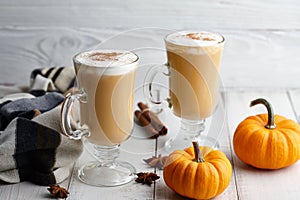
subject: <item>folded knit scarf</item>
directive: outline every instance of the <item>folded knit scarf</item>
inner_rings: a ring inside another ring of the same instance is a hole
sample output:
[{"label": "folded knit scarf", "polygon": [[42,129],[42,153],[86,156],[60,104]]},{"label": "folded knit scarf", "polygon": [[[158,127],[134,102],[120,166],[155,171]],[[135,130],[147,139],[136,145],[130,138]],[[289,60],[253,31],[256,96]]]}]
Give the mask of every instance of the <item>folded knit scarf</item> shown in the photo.
[{"label": "folded knit scarf", "polygon": [[29,181],[41,185],[48,185],[61,182],[70,176],[70,167],[78,158],[81,154],[83,150],[82,141],[71,140],[62,134],[60,123],[60,105],[64,98],[64,93],[74,85],[75,76],[73,67],[54,67],[52,68],[38,69],[33,71],[31,77],[31,92],[10,94],[0,98],[0,180],[10,183],[17,183],[23,181]]}]

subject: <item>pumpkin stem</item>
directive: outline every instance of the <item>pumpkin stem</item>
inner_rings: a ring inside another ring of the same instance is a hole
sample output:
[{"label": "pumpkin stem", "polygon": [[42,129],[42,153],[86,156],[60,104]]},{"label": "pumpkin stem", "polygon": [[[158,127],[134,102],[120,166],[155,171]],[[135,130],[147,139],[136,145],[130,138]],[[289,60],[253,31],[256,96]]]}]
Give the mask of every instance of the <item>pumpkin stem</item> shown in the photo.
[{"label": "pumpkin stem", "polygon": [[269,129],[273,129],[277,127],[276,126],[274,122],[274,112],[272,107],[270,103],[266,100],[262,98],[260,98],[255,100],[254,100],[250,102],[250,107],[251,107],[258,104],[262,104],[267,108],[268,114],[268,121],[266,125],[265,124],[265,128]]},{"label": "pumpkin stem", "polygon": [[199,162],[197,163],[201,162],[205,162],[204,157],[203,159],[201,151],[199,147],[199,143],[197,141],[193,141],[192,143],[193,145],[195,157],[194,161]]}]

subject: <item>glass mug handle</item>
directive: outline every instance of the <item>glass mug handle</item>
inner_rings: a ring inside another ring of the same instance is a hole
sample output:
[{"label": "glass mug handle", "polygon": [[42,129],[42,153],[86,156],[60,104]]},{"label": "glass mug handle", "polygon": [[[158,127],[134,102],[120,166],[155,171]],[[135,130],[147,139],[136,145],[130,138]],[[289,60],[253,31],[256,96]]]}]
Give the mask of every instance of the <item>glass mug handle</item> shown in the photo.
[{"label": "glass mug handle", "polygon": [[63,133],[67,136],[72,139],[79,140],[83,138],[85,136],[89,136],[90,134],[89,129],[85,126],[80,127],[76,130],[72,130],[71,119],[71,111],[75,101],[77,101],[77,100],[82,103],[87,103],[87,95],[84,89],[76,90],[73,94],[69,93],[66,96],[62,104],[61,113],[61,120],[60,120]]},{"label": "glass mug handle", "polygon": [[[168,77],[170,76],[169,63],[167,63],[165,64],[156,66],[151,68],[147,73],[145,77],[143,87],[144,95],[147,100],[153,104],[162,104],[162,102],[159,97],[158,99],[155,99],[155,96],[153,90],[153,83],[155,78],[158,74],[162,74]],[[165,99],[169,102],[170,98]],[[165,72],[165,70],[167,67],[167,72]]]}]

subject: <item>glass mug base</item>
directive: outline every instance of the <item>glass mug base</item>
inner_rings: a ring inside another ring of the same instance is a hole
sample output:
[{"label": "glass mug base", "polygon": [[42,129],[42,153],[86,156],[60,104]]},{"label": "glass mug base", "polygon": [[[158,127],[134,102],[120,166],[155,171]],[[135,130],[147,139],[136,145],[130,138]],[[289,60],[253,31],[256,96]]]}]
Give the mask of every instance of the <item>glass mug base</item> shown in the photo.
[{"label": "glass mug base", "polygon": [[187,137],[178,136],[170,139],[166,141],[164,147],[166,151],[170,153],[171,152],[175,150],[182,150],[187,148],[191,146],[193,141],[198,141],[199,145],[202,146],[208,146],[213,148],[214,149],[218,149],[220,148],[220,144],[214,138],[204,135],[200,135],[202,136],[195,138],[197,139],[185,138]]},{"label": "glass mug base", "polygon": [[181,126],[179,131],[176,135],[165,142],[164,147],[167,152],[171,152],[175,150],[181,150],[187,148],[191,146],[193,141],[197,141],[198,142],[200,146],[208,146],[214,149],[219,149],[220,147],[219,142],[214,138],[207,135],[202,134],[205,128],[205,120],[190,120],[182,119],[181,122]]},{"label": "glass mug base", "polygon": [[97,186],[116,186],[125,184],[133,180],[136,174],[136,170],[134,166],[127,162],[118,160],[117,159],[120,153],[120,145],[110,146],[105,146],[93,145],[94,152],[90,151],[86,140],[84,140],[84,144],[85,150],[87,150],[90,155],[94,158],[94,161],[89,162],[82,166],[78,171],[78,178],[83,182],[90,185]]},{"label": "glass mug base", "polygon": [[90,185],[97,186],[116,186],[125,184],[131,181],[135,178],[136,170],[132,165],[126,162],[122,161],[115,161],[112,163],[103,164],[97,161],[93,161],[88,163],[81,167],[78,171],[78,178],[83,182]]}]

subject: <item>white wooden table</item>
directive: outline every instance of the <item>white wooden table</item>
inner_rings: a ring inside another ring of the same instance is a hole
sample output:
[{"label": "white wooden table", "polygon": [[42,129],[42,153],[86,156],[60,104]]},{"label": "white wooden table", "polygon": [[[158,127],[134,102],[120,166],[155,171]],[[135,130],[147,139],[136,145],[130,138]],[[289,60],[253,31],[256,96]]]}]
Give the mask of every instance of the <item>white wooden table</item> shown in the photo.
[{"label": "white wooden table", "polygon": [[[232,139],[234,131],[239,122],[249,115],[265,112],[264,108],[260,106],[248,109],[249,100],[259,97],[263,97],[269,99],[272,103],[276,112],[295,120],[299,120],[300,112],[300,89],[283,90],[248,90],[240,89],[238,90],[226,90],[223,94],[226,104],[226,117],[219,140],[221,147],[219,149],[226,153],[232,164],[234,170],[230,185],[224,192],[214,199],[226,200],[243,199],[251,200],[258,199],[281,199],[298,200],[300,196],[300,162],[286,168],[278,170],[261,170],[255,169],[243,163],[238,159],[233,151],[232,143]],[[136,167],[137,171],[153,171],[162,177],[158,181],[150,186],[135,183],[134,181],[122,186],[114,187],[97,187],[86,185],[78,180],[77,176],[77,170],[80,165],[86,161],[92,159],[85,150],[78,161],[74,163],[72,176],[61,184],[69,190],[70,194],[69,199],[75,200],[88,199],[184,199],[169,189],[165,184],[162,175],[162,170],[150,168],[142,160],[160,154],[167,155],[160,146],[160,140],[164,140],[163,136],[157,139],[136,139],[136,134],[143,134],[136,130],[132,138],[122,145],[122,149],[121,158],[130,162]],[[2,182],[0,186],[0,199],[51,199],[45,186],[39,186],[26,182],[9,185]],[[169,126],[170,135],[176,131],[176,125],[179,121],[171,117],[162,116],[162,120]]]},{"label": "white wooden table", "polygon": [[[1,89],[28,86],[30,73],[33,69],[57,65],[72,65],[72,56],[80,51],[95,48],[108,48],[133,50],[141,56],[137,82],[137,86],[141,86],[145,72],[154,64],[160,64],[166,61],[162,37],[173,30],[194,28],[211,30],[224,34],[226,41],[220,74],[222,81],[222,96],[225,104],[224,108],[225,118],[217,112],[214,119],[208,121],[208,130],[213,130],[221,124],[220,149],[225,152],[232,164],[234,170],[230,185],[221,195],[215,198],[221,200],[252,200],[279,199],[300,200],[300,161],[287,168],[271,171],[255,169],[244,164],[237,158],[233,150],[232,142],[233,134],[239,122],[248,116],[267,111],[262,106],[248,107],[250,100],[260,97],[266,97],[273,105],[275,112],[300,122],[300,11],[300,3],[296,0],[278,1],[274,0],[266,1],[255,0],[251,1],[224,0],[208,1],[189,1],[171,0],[162,1],[156,0],[145,2],[130,0],[121,2],[116,0],[89,0],[84,3],[79,0],[65,0],[58,4],[48,1],[1,0],[0,7],[0,96],[4,95]],[[77,179],[76,173],[79,166],[91,158],[85,151],[72,168],[72,176],[61,184],[70,191],[69,200],[124,199],[184,199],[173,192],[165,185],[161,170],[149,168],[142,160],[160,154],[167,155],[160,145],[166,137],[161,137],[157,140],[136,139],[138,135],[143,134],[137,127],[132,138],[122,145],[121,158],[131,162],[138,171],[153,171],[162,177],[150,187],[133,182],[119,187],[95,187],[84,184]],[[0,200],[27,200],[52,199],[48,194],[47,187],[39,186],[26,182],[18,184],[7,184],[0,181]],[[178,130],[179,120],[166,114],[159,117],[169,126],[168,138]],[[131,29],[138,27],[168,27],[166,28],[151,28]],[[143,100],[140,94],[135,101]],[[10,92],[18,92],[13,88]]]}]

